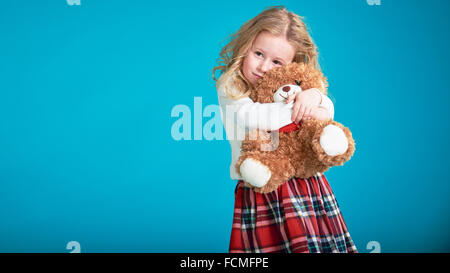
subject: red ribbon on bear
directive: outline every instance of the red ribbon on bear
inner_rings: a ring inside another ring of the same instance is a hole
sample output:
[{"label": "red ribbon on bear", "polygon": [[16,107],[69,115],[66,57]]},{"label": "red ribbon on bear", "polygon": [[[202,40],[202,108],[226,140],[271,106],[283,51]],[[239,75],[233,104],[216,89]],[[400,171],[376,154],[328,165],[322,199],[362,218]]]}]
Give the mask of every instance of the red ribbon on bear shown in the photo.
[{"label": "red ribbon on bear", "polygon": [[301,125],[301,123],[298,124],[298,125],[293,122],[293,123],[287,125],[280,128],[279,131],[280,132],[284,132],[289,133],[293,131],[295,131],[299,129]]}]

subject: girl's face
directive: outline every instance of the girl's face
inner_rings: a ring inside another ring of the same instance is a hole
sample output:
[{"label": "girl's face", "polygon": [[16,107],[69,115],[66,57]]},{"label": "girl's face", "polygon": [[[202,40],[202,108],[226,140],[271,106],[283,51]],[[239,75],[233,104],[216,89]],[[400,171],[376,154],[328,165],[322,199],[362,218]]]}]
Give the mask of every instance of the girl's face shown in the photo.
[{"label": "girl's face", "polygon": [[294,47],[288,42],[284,36],[276,36],[267,31],[264,31],[258,34],[252,46],[246,56],[243,62],[242,71],[247,80],[253,85],[268,71],[275,67],[287,65],[293,60],[296,52]]}]

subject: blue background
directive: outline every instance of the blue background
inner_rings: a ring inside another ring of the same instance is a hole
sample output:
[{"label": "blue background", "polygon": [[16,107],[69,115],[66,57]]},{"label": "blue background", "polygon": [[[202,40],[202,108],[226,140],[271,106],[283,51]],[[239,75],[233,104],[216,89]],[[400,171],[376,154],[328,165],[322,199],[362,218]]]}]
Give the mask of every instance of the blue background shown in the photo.
[{"label": "blue background", "polygon": [[351,161],[326,173],[337,198],[351,234],[360,252],[369,252],[366,246],[369,241],[379,241],[382,252],[446,252],[450,251],[449,181],[447,177],[449,145],[449,92],[448,85],[450,1],[395,1],[381,0],[381,6],[370,6],[363,0],[341,1],[251,1],[199,2],[177,1],[164,2],[144,1],[81,0],[81,6],[70,6],[64,1],[11,1],[2,1],[0,8],[0,252],[69,252],[65,245],[70,241],[80,242],[82,252],[227,252],[233,213],[235,181],[229,178],[230,149],[227,140],[175,141],[171,135],[171,126],[177,119],[170,115],[173,106],[185,104],[193,110],[194,97],[202,97],[202,108],[218,103],[211,72],[226,37],[266,7],[281,4],[303,17],[320,52],[320,64],[330,83],[330,96],[335,104],[335,119],[350,127],[357,143],[357,150]]}]

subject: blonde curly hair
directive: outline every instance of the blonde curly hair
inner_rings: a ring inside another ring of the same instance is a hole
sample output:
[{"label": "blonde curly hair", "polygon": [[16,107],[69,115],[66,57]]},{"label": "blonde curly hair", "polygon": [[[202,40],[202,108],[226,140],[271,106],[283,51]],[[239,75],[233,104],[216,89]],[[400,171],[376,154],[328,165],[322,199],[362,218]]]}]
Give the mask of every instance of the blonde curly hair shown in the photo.
[{"label": "blonde curly hair", "polygon": [[[230,36],[230,42],[221,49],[220,56],[217,61],[217,66],[214,67],[212,72],[214,81],[217,81],[217,85],[221,84],[225,84],[226,93],[230,98],[235,99],[241,98],[249,95],[250,83],[244,76],[241,69],[244,59],[252,45],[258,34],[263,31],[267,31],[274,35],[283,35],[292,45],[297,50],[293,62],[309,64],[320,70],[318,62],[318,50],[311,37],[308,32],[307,28],[303,21],[303,18],[294,13],[289,11],[283,6],[276,6],[267,8],[255,17],[244,23],[238,31]],[[221,75],[218,81],[215,74],[217,70]],[[234,88],[228,86],[229,81],[232,83]],[[225,80],[232,76],[231,81]]]}]

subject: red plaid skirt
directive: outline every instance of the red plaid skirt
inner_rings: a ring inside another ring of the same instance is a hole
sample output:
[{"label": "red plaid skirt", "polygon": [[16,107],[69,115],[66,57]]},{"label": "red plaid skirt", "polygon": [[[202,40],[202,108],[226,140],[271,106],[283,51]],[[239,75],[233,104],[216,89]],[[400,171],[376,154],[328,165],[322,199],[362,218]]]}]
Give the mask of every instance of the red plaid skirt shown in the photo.
[{"label": "red plaid skirt", "polygon": [[294,178],[286,182],[276,190],[265,194],[257,193],[244,185],[243,181],[239,179],[235,192],[235,202],[234,215],[229,249],[229,253],[257,253],[280,252],[290,253],[305,252],[358,252],[350,236],[336,200],[327,180],[324,175],[318,175],[306,179]]}]

